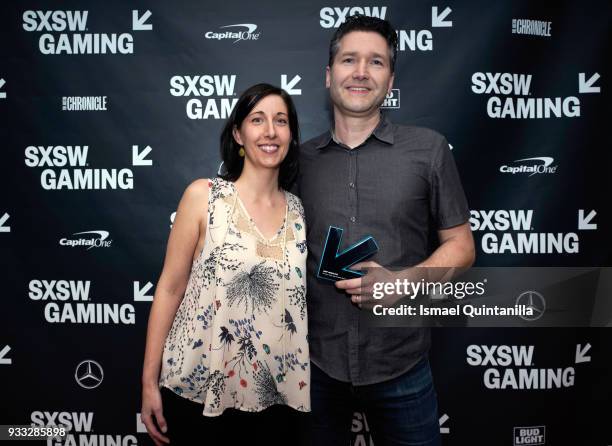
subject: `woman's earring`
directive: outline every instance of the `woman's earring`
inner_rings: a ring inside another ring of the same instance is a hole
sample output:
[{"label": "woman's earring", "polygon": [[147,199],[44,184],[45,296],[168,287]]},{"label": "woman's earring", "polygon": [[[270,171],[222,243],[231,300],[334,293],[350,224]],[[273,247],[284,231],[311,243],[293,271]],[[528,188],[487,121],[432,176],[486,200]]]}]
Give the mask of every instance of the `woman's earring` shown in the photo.
[{"label": "woman's earring", "polygon": [[239,151],[238,152],[240,157],[244,157],[245,155],[245,151],[243,147],[240,147]]}]

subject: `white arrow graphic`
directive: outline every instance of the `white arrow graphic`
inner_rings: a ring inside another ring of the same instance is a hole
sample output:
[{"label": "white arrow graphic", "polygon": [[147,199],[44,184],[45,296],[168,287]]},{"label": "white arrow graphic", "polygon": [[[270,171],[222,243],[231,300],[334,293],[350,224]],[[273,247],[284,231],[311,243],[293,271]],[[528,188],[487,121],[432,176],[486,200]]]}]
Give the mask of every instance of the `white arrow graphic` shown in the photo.
[{"label": "white arrow graphic", "polygon": [[454,147],[449,143],[448,145],[450,150],[453,150]]},{"label": "white arrow graphic", "polygon": [[590,350],[591,346],[588,342],[584,347],[585,348],[581,348],[581,346],[579,343],[576,347],[575,362],[576,364],[585,362],[589,362],[591,361],[591,357],[590,356],[586,356],[586,353]]},{"label": "white arrow graphic", "polygon": [[10,232],[10,226],[4,226],[4,224],[8,219],[10,217],[8,213],[3,213],[5,214],[1,217],[0,218],[0,232]]},{"label": "white arrow graphic", "polygon": [[591,210],[585,218],[585,210],[579,208],[578,221],[578,230],[597,230],[597,224],[590,221],[598,214],[595,210]]},{"label": "white arrow graphic", "polygon": [[139,433],[146,433],[147,431],[146,427],[142,422],[141,417],[141,413],[137,413],[136,416],[136,428],[137,428],[136,432]]},{"label": "white arrow graphic", "polygon": [[132,145],[132,162],[133,166],[151,166],[153,162],[150,160],[145,159],[148,154],[152,151],[151,147],[147,145],[142,152],[138,153],[138,145]]},{"label": "white arrow graphic", "polygon": [[153,286],[152,282],[147,282],[141,289],[138,281],[133,281],[133,297],[134,301],[141,302],[149,302],[153,301],[153,295],[145,295]]},{"label": "white arrow graphic", "polygon": [[440,432],[442,434],[446,434],[450,433],[450,431],[449,427],[442,427],[445,422],[449,419],[449,416],[447,414],[443,414],[440,418],[439,420]]},{"label": "white arrow graphic", "polygon": [[432,10],[432,27],[452,27],[453,22],[450,20],[444,20],[452,11],[451,7],[446,7],[441,14],[438,14],[438,7],[433,5]]},{"label": "white arrow graphic", "polygon": [[598,86],[596,87],[592,85],[601,77],[598,73],[594,73],[587,82],[586,78],[585,73],[579,73],[579,93],[600,93],[601,88]]},{"label": "white arrow graphic", "polygon": [[[0,99],[3,99],[7,97],[7,96],[6,92],[0,92]],[[2,78],[0,78],[0,88],[2,88],[5,84],[6,83],[4,79]]]},{"label": "white arrow graphic", "polygon": [[132,30],[137,31],[152,30],[152,24],[145,23],[152,13],[148,10],[140,17],[138,17],[138,10],[132,10]]},{"label": "white arrow graphic", "polygon": [[300,75],[295,75],[290,82],[287,82],[287,75],[282,73],[281,78],[281,88],[291,95],[302,95],[302,89],[293,88],[301,79]]},{"label": "white arrow graphic", "polygon": [[10,346],[6,345],[0,352],[0,364],[12,364],[12,359],[3,357],[11,350]]}]

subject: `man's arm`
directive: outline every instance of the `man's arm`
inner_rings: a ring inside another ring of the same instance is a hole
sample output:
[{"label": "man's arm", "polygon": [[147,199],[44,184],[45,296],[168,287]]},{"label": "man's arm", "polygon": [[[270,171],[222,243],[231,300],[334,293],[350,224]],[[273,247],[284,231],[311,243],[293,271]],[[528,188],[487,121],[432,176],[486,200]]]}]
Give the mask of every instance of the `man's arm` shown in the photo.
[{"label": "man's arm", "polygon": [[[452,279],[471,267],[475,259],[475,248],[472,234],[468,221],[466,223],[438,231],[440,245],[427,259],[414,266],[424,268],[420,276],[412,267],[404,271],[409,278],[415,279],[415,272],[417,277],[425,275],[426,280],[433,282],[437,281],[444,282]],[[399,276],[404,276],[401,272]]]},{"label": "man's arm", "polygon": [[438,231],[438,237],[441,245],[425,260],[415,266],[424,267],[445,267],[468,268],[474,263],[475,257],[475,250],[473,236],[468,222],[460,225]]},{"label": "man's arm", "polygon": [[[353,303],[364,304],[371,301],[372,286],[373,282],[393,282],[397,279],[406,279],[412,281],[418,281],[422,279],[432,282],[446,282],[466,270],[472,265],[475,259],[475,250],[473,237],[468,221],[466,223],[438,231],[440,246],[424,261],[416,265],[401,271],[391,272],[374,262],[363,262],[356,264],[353,268],[358,269],[362,267],[373,268],[372,273],[362,278],[344,280],[335,282],[336,287],[343,290],[350,295]],[[391,298],[390,305],[395,301]]]}]

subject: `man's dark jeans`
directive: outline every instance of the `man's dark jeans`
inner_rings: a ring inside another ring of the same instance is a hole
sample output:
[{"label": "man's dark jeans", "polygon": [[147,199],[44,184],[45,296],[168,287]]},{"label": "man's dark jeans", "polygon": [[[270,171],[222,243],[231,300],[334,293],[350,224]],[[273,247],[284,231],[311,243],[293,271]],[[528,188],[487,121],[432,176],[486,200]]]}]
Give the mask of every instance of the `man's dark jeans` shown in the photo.
[{"label": "man's dark jeans", "polygon": [[441,444],[438,419],[437,400],[428,359],[424,359],[406,373],[388,381],[369,385],[357,386],[333,379],[311,363],[312,446],[349,446],[351,435],[351,423],[355,407],[361,407],[364,411],[375,446],[437,446]]}]

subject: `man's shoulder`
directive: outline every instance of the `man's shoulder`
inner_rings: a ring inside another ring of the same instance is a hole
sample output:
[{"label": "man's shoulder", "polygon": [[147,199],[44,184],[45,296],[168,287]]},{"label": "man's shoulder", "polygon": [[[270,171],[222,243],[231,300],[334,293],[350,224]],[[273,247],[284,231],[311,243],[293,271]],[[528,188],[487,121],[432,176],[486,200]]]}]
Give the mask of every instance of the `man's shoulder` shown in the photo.
[{"label": "man's shoulder", "polygon": [[428,142],[434,146],[446,140],[444,136],[436,130],[426,127],[404,124],[394,124],[394,136],[399,138],[401,140],[406,140],[420,142]]},{"label": "man's shoulder", "polygon": [[437,158],[442,150],[450,147],[445,137],[437,131],[430,128],[420,126],[399,124],[394,124],[394,146],[398,148],[403,152],[415,153],[419,153],[429,158]]},{"label": "man's shoulder", "polygon": [[330,138],[330,132],[326,131],[317,136],[310,139],[305,142],[301,143],[300,147],[300,151],[304,153],[308,153],[312,152],[328,141]]}]

